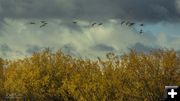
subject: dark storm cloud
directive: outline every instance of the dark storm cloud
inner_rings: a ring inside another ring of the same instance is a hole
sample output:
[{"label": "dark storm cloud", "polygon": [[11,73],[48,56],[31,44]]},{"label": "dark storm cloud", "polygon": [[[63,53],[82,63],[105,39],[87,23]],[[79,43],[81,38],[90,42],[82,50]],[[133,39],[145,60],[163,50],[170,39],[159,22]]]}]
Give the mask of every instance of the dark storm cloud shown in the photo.
[{"label": "dark storm cloud", "polygon": [[71,11],[71,14],[73,10],[68,6],[72,6],[67,2],[67,3],[63,0],[1,0],[0,3],[1,7],[0,13],[1,11],[1,16],[4,17],[21,18],[41,18],[58,17],[67,17],[70,13]]},{"label": "dark storm cloud", "polygon": [[180,15],[179,15],[177,10],[176,7],[176,0],[0,0],[0,17],[1,19],[6,17],[13,18],[26,18],[24,19],[31,18],[39,19],[46,18],[54,18],[75,19],[87,19],[100,20],[114,18],[118,18],[134,20],[139,21],[153,22],[164,21],[174,21],[179,20]]}]

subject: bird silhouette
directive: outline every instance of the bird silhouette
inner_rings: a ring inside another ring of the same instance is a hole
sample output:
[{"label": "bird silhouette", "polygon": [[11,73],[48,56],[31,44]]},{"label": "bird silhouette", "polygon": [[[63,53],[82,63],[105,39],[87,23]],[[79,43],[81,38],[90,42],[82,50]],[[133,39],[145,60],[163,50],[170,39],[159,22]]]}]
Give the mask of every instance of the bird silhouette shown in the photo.
[{"label": "bird silhouette", "polygon": [[35,22],[31,22],[28,24],[35,24]]},{"label": "bird silhouette", "polygon": [[143,32],[142,28],[139,33],[142,34]]},{"label": "bird silhouette", "polygon": [[126,25],[130,24],[129,20],[128,22],[127,20]]},{"label": "bird silhouette", "polygon": [[122,21],[121,24],[122,25],[126,22],[124,21]]},{"label": "bird silhouette", "polygon": [[74,24],[77,24],[77,21],[73,21]]},{"label": "bird silhouette", "polygon": [[144,24],[140,24],[140,26],[144,26]]},{"label": "bird silhouette", "polygon": [[41,28],[47,25],[47,23],[43,23],[40,27]]},{"label": "bird silhouette", "polygon": [[96,23],[94,23],[93,22],[92,27],[96,25]]},{"label": "bird silhouette", "polygon": [[103,25],[103,23],[99,23],[98,25],[101,26],[99,25]]},{"label": "bird silhouette", "polygon": [[47,21],[40,21],[41,23],[45,23]]},{"label": "bird silhouette", "polygon": [[130,25],[128,26],[132,26],[136,24],[132,22],[128,24]]}]

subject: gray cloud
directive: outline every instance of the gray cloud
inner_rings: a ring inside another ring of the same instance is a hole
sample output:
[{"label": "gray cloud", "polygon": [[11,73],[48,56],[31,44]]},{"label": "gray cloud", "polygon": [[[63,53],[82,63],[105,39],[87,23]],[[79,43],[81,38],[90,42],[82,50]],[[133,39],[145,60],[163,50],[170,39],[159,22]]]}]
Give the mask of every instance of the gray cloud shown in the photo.
[{"label": "gray cloud", "polygon": [[98,44],[94,46],[93,45],[92,49],[98,51],[111,51],[116,50],[111,46],[110,46],[103,44]]},{"label": "gray cloud", "polygon": [[77,51],[75,46],[73,44],[69,43],[67,44],[65,44],[61,49],[62,52],[66,54],[68,54],[74,56],[80,56],[80,55]]},{"label": "gray cloud", "polygon": [[27,48],[26,53],[31,54],[33,54],[35,52],[39,52],[42,48],[42,47],[35,45],[26,45],[28,46],[28,50]]},{"label": "gray cloud", "polygon": [[[22,58],[25,56],[30,56],[34,52],[41,50],[43,47],[48,48],[48,47],[53,48],[53,52],[62,48],[63,52],[71,55],[86,57],[94,57],[106,55],[107,51],[112,51],[120,55],[129,50],[129,48],[135,48],[141,51],[145,51],[152,47],[152,48],[156,47],[162,48],[160,47],[174,48],[178,51],[180,49],[179,45],[180,43],[178,35],[174,37],[170,38],[166,33],[157,33],[154,36],[151,32],[149,33],[144,32],[141,36],[136,28],[132,28],[119,24],[117,20],[112,19],[105,22],[102,26],[88,27],[89,23],[88,21],[80,20],[78,21],[77,25],[71,25],[73,26],[77,26],[78,28],[66,26],[66,22],[64,22],[60,19],[54,19],[48,20],[48,24],[46,27],[40,28],[39,27],[40,22],[38,20],[38,24],[34,25],[26,24],[30,20],[17,19],[5,18],[4,22],[0,31],[2,35],[0,38],[0,43],[6,43],[5,48],[2,48],[6,53],[7,56],[4,58],[11,58],[15,59],[18,58]],[[10,47],[11,51],[8,50],[7,46]],[[70,20],[69,23],[74,24]]]},{"label": "gray cloud", "polygon": [[133,49],[138,52],[149,52],[156,49],[154,48],[156,47],[152,47],[144,45],[141,43],[137,43],[135,44],[130,48]]},{"label": "gray cloud", "polygon": [[0,56],[5,57],[6,57],[8,53],[12,51],[12,49],[6,44],[0,44]]},{"label": "gray cloud", "polygon": [[[57,20],[53,19],[55,20],[48,21],[48,26],[47,26],[43,28],[39,28],[39,24],[35,25],[26,24],[29,20],[15,19],[6,18],[0,32],[4,36],[0,37],[0,42],[5,43],[10,47],[12,48],[13,52],[8,55],[15,58],[18,57],[28,56],[32,53],[39,50],[40,48],[44,47],[49,48],[47,47],[54,48],[53,50],[63,49],[63,50],[69,54],[74,54],[84,56],[93,56],[102,55],[101,51],[96,50],[92,50],[91,47],[98,46],[100,46],[101,50],[106,48],[113,49],[109,47],[112,47],[117,50],[120,49],[125,49],[131,44],[140,40],[140,36],[138,35],[127,27],[125,26],[117,25],[115,19],[114,21],[110,21],[106,23],[102,26],[90,27],[87,28],[82,26],[86,26],[90,24],[86,21],[78,21],[77,27],[78,25],[80,29],[81,30],[75,30],[69,27],[64,25],[61,26],[57,25],[62,23],[59,19]],[[19,51],[23,54],[17,54],[16,51]],[[104,45],[99,45],[99,43],[103,44]],[[129,40],[126,39],[128,38]]]},{"label": "gray cloud", "polygon": [[52,18],[71,19],[76,19],[95,20],[102,20],[116,18],[128,19],[138,21],[154,22],[165,21],[174,21],[179,20],[180,14],[179,15],[179,10],[177,7],[177,0],[0,0],[0,17],[1,19],[6,18],[11,18],[15,19],[19,18],[28,19],[28,18],[35,19],[47,19]]},{"label": "gray cloud", "polygon": [[8,51],[6,52],[11,51],[11,48],[6,44],[1,44],[0,46],[0,50],[4,52],[4,51]]},{"label": "gray cloud", "polygon": [[[44,47],[53,47],[53,51],[54,50],[62,49],[62,51],[68,54],[82,56],[97,56],[102,55],[108,51],[112,51],[120,54],[120,51],[127,52],[128,48],[134,48],[138,51],[148,51],[153,48],[157,47],[162,48],[160,47],[174,48],[178,51],[180,49],[179,45],[180,43],[178,35],[175,37],[170,38],[166,33],[151,33],[144,32],[143,35],[139,35],[138,28],[133,27],[131,28],[123,26],[119,23],[119,19],[137,21],[138,24],[142,22],[148,23],[167,22],[178,22],[180,19],[180,4],[179,0],[0,0],[0,42],[5,44],[0,44],[0,54],[5,57],[12,58],[17,58],[32,54],[32,53],[40,50]],[[49,23],[44,28],[39,28],[40,24],[40,20],[45,20]],[[91,27],[92,22],[103,22],[102,26]],[[37,22],[33,26],[27,23],[31,21]],[[74,24],[73,25],[72,21],[77,20],[78,23]],[[156,34],[156,36],[152,35]]]}]

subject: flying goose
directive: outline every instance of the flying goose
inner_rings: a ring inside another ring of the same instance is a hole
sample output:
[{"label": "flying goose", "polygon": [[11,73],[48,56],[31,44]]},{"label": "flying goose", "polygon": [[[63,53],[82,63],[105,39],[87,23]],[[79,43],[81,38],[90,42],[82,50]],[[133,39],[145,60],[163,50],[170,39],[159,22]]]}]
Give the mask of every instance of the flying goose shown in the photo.
[{"label": "flying goose", "polygon": [[35,24],[35,22],[31,22],[28,24]]},{"label": "flying goose", "polygon": [[45,23],[47,21],[40,21],[41,23]]},{"label": "flying goose", "polygon": [[103,25],[103,23],[99,23],[98,25],[101,26],[99,25]]},{"label": "flying goose", "polygon": [[122,25],[126,22],[124,21],[122,21],[121,24]]},{"label": "flying goose", "polygon": [[96,25],[96,23],[94,23],[93,22],[92,27]]},{"label": "flying goose", "polygon": [[43,23],[40,27],[41,28],[47,25],[47,23]]},{"label": "flying goose", "polygon": [[74,24],[77,24],[77,21],[73,21]]},{"label": "flying goose", "polygon": [[142,28],[139,33],[142,34],[143,32]]},{"label": "flying goose", "polygon": [[126,25],[130,24],[129,20],[128,22],[127,20]]},{"label": "flying goose", "polygon": [[136,24],[132,22],[128,24],[130,25],[128,26],[132,26]]},{"label": "flying goose", "polygon": [[144,24],[140,24],[140,26],[144,26]]}]

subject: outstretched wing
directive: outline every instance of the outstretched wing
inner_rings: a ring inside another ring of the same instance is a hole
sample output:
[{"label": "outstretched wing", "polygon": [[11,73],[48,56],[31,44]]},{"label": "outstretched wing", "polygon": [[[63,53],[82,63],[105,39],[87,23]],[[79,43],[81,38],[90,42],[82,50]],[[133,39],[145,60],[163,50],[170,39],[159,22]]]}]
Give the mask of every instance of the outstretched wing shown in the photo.
[{"label": "outstretched wing", "polygon": [[43,23],[40,27],[41,28],[47,25],[47,23]]}]

